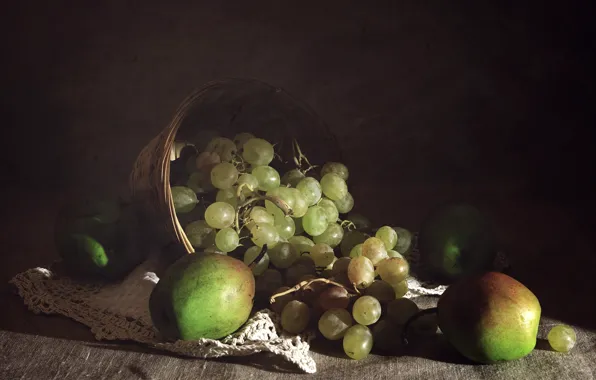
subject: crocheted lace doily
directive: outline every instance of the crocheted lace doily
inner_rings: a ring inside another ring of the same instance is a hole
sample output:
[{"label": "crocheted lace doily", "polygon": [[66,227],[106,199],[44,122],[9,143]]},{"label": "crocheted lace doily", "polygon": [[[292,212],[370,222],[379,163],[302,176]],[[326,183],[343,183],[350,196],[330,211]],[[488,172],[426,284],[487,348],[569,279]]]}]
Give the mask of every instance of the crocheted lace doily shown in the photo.
[{"label": "crocheted lace doily", "polygon": [[[316,364],[309,353],[310,341],[315,335],[311,331],[297,336],[287,335],[281,328],[278,316],[273,312],[267,309],[256,311],[240,330],[220,340],[204,339],[193,341],[162,342],[158,338],[149,314],[148,302],[152,289],[159,280],[154,272],[157,265],[157,259],[150,259],[139,266],[120,283],[102,285],[82,283],[66,277],[59,276],[48,269],[39,267],[30,269],[15,276],[10,282],[15,285],[28,308],[35,313],[60,314],[82,323],[90,328],[97,340],[129,340],[182,355],[201,358],[212,358],[226,356],[243,356],[261,352],[269,352],[297,365],[303,372],[316,373]],[[422,282],[411,276],[408,280],[409,290],[405,297],[414,298],[423,295],[441,295],[447,287]],[[414,249],[408,256],[413,274],[419,267],[419,254]],[[503,266],[504,260],[501,255],[500,263],[495,263],[496,267]]]}]

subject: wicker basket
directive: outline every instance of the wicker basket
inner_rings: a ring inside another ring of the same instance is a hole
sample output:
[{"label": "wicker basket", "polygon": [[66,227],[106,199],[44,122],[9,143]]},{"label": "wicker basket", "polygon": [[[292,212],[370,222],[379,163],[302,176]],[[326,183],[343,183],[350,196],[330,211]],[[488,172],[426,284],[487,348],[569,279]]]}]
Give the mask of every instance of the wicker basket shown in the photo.
[{"label": "wicker basket", "polygon": [[194,249],[187,238],[175,213],[170,188],[170,154],[175,138],[183,139],[200,131],[208,129],[218,131],[221,136],[232,138],[236,133],[249,132],[278,144],[276,149],[282,157],[283,162],[291,163],[291,142],[294,137],[300,142],[301,149],[314,164],[332,160],[341,161],[341,153],[335,138],[323,121],[305,104],[297,100],[281,89],[255,80],[239,79],[235,78],[211,82],[191,94],[182,102],[169,125],[158,135],[150,141],[140,153],[134,165],[130,178],[130,186],[132,199],[139,204],[153,229],[163,243],[168,241],[181,244],[188,253],[193,253]]}]

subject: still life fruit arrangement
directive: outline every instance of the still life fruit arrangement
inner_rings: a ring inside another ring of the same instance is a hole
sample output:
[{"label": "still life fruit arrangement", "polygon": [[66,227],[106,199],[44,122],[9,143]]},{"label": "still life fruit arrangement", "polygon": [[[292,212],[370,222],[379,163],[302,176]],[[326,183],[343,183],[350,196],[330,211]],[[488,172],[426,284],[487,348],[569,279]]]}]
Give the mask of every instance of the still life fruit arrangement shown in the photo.
[{"label": "still life fruit arrangement", "polygon": [[[320,166],[312,165],[295,140],[292,145],[294,156],[292,169],[281,172],[275,144],[248,133],[241,133],[231,138],[213,136],[206,140],[174,142],[171,153],[170,174],[171,197],[176,216],[195,252],[183,255],[168,267],[151,294],[149,305],[152,320],[161,338],[167,341],[223,338],[238,330],[258,307],[268,307],[279,315],[281,327],[287,334],[315,333],[319,338],[340,343],[346,357],[363,360],[373,350],[393,352],[419,336],[442,333],[458,352],[474,362],[491,363],[518,359],[527,355],[535,348],[541,312],[540,303],[534,294],[520,282],[503,273],[491,271],[497,246],[490,224],[481,212],[471,205],[460,203],[443,204],[427,217],[417,235],[402,227],[386,226],[373,227],[367,218],[352,211],[355,201],[349,191],[350,170],[340,162],[328,162]],[[57,242],[66,268],[77,275],[116,278],[123,276],[146,258],[138,228],[132,228],[139,218],[133,206],[122,202],[102,202],[83,205],[76,215],[66,215],[58,229]],[[450,285],[439,299],[437,308],[420,310],[415,302],[407,298],[410,270],[410,255],[416,243],[424,267],[435,280]],[[555,326],[547,336],[553,350],[567,352],[575,345],[575,332],[568,326]]]}]

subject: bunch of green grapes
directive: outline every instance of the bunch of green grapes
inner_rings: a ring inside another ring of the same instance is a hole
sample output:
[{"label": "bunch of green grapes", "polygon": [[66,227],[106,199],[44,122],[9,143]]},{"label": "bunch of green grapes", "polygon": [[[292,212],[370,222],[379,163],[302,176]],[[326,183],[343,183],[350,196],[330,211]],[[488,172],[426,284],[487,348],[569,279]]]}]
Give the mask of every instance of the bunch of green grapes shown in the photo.
[{"label": "bunch of green grapes", "polygon": [[[406,257],[411,243],[411,233],[403,228],[383,226],[375,230],[367,218],[352,212],[355,201],[348,188],[349,170],[343,163],[327,162],[318,170],[309,163],[307,168],[300,166],[281,174],[276,165],[274,143],[243,132],[233,138],[215,137],[201,145],[202,151],[184,148],[172,165],[171,174],[184,173],[185,180],[171,178],[173,206],[180,221],[185,220],[184,230],[193,246],[204,251],[240,256],[251,268],[256,280],[257,298],[268,302],[272,295],[277,295],[271,308],[280,314],[282,328],[292,334],[300,334],[310,327],[317,330],[327,340],[342,340],[345,353],[352,359],[361,359],[368,355],[374,344],[382,350],[399,341],[397,330],[417,310],[417,306],[406,298],[409,267]],[[291,290],[300,284],[298,292]]]}]

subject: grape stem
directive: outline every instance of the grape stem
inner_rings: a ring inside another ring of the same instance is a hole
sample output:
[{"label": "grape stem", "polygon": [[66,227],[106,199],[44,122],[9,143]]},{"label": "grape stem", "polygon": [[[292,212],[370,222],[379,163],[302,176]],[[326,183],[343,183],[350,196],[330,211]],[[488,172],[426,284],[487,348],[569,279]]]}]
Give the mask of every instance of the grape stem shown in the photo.
[{"label": "grape stem", "polygon": [[404,345],[408,345],[407,335],[408,329],[411,324],[412,323],[419,318],[425,315],[438,313],[438,309],[439,308],[435,307],[433,308],[426,309],[420,311],[409,318],[404,325],[401,336],[402,341]]},{"label": "grape stem", "polygon": [[304,161],[309,167],[306,169],[302,171],[304,175],[305,174],[309,171],[317,167],[316,165],[312,165],[309,161],[307,157],[303,154],[298,143],[296,139],[293,139],[292,148],[294,155],[294,161],[298,168],[300,169],[302,167],[302,163],[303,159]]},{"label": "grape stem", "polygon": [[[302,281],[296,285],[289,289],[275,294],[271,296],[270,301],[271,304],[275,303],[275,299],[282,296],[293,293],[307,287],[311,284],[317,282],[323,282],[323,283],[337,286],[341,287],[345,289],[349,292],[353,291],[352,290],[341,284],[331,280],[324,278],[317,278],[312,280],[306,281]],[[356,290],[357,294],[359,292]]]},{"label": "grape stem", "polygon": [[239,224],[240,214],[240,210],[245,207],[249,205],[258,201],[267,200],[273,203],[281,209],[283,213],[287,216],[292,214],[292,210],[287,203],[278,197],[265,195],[263,196],[258,196],[248,199],[236,208],[235,223],[235,228],[237,233],[240,233],[241,228]]},{"label": "grape stem", "polygon": [[251,270],[256,266],[258,262],[262,259],[267,252],[267,244],[264,244],[260,252],[255,258],[248,266]]}]

